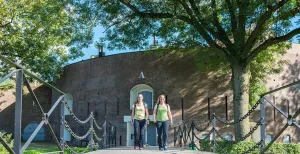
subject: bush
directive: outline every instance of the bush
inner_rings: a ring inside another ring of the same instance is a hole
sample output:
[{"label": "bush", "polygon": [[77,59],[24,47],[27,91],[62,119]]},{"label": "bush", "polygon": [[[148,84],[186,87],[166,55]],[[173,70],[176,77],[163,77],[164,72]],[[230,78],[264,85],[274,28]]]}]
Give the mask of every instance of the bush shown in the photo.
[{"label": "bush", "polygon": [[9,90],[10,89],[14,88],[14,84],[9,81],[11,80],[7,80],[1,83],[0,84],[0,90],[5,91]]},{"label": "bush", "polygon": [[[233,154],[239,154],[244,152],[253,147],[256,143],[254,142],[239,142],[235,144],[234,144],[227,142],[221,141],[217,141],[217,144],[224,150],[228,153]],[[300,154],[300,144],[292,144],[276,143],[272,143],[274,144],[264,153],[274,153],[279,154],[277,153],[284,154]],[[207,151],[211,152],[213,150],[213,146],[209,140],[202,140],[204,141],[200,141],[200,147],[202,151]],[[249,153],[252,154],[256,154],[260,153],[260,149],[258,147],[251,152]],[[221,149],[216,146],[216,152],[219,153],[224,153]]]},{"label": "bush", "polygon": [[[12,148],[14,143],[13,144],[12,134],[9,134],[0,132],[0,135],[3,139],[8,145],[8,146]],[[9,153],[4,146],[0,143],[0,153],[3,154],[7,154],[5,153],[9,154]]]}]

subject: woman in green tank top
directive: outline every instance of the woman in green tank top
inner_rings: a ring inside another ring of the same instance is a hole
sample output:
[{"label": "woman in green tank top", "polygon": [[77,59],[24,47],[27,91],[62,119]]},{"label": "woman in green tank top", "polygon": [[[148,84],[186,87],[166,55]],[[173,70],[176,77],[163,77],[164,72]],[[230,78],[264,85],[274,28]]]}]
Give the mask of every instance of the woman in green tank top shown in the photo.
[{"label": "woman in green tank top", "polygon": [[154,123],[156,124],[158,136],[158,140],[159,150],[167,150],[168,136],[169,123],[171,125],[173,124],[171,110],[170,111],[170,106],[166,103],[166,99],[165,95],[160,95],[158,98],[157,104],[155,105],[153,113]]},{"label": "woman in green tank top", "polygon": [[[148,125],[149,121],[149,117],[147,104],[144,102],[143,101],[143,96],[142,94],[138,94],[137,100],[133,106],[132,105],[132,109],[131,120],[134,127],[134,149],[140,148],[138,149],[141,150],[143,149],[143,144],[144,132],[146,124],[147,123]],[[147,118],[147,122],[146,120]]]}]

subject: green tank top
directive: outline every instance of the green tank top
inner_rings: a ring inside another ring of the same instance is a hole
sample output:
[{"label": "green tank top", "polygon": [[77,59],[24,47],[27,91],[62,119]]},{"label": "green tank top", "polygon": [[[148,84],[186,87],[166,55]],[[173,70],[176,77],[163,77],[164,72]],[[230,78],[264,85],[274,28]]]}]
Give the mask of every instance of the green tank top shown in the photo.
[{"label": "green tank top", "polygon": [[156,115],[156,121],[165,121],[169,120],[168,115],[168,109],[167,105],[163,106],[158,105],[156,108],[157,108]]},{"label": "green tank top", "polygon": [[145,108],[147,108],[147,104],[145,103],[141,106],[133,105],[134,111],[135,109],[135,114],[134,119],[139,120],[141,120],[145,119],[145,112],[146,114]]}]

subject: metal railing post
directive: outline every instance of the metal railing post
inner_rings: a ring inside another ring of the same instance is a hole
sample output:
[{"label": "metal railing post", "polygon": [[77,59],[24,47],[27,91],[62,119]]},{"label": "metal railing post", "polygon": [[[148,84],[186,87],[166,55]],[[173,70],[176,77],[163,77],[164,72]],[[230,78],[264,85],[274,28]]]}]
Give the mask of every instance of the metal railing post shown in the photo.
[{"label": "metal railing post", "polygon": [[265,113],[264,100],[264,96],[261,96],[260,101],[260,112],[261,124],[260,128],[261,134],[261,145],[260,149],[261,153],[263,153],[265,148]]},{"label": "metal railing post", "polygon": [[23,74],[23,70],[19,70],[16,74],[16,94],[15,111],[15,117],[14,134],[14,150],[15,154],[20,154],[21,152],[21,131],[22,113],[22,96]]},{"label": "metal railing post", "polygon": [[93,124],[94,117],[93,112],[91,112],[90,125],[90,129],[92,129],[90,133],[90,140],[89,144],[90,142],[90,148],[92,152],[93,150],[93,135],[94,131]]},{"label": "metal railing post", "polygon": [[114,138],[115,144],[115,148],[117,144],[116,143],[117,137],[116,132],[117,134],[116,130],[117,132],[117,128],[115,126]]},{"label": "metal railing post", "polygon": [[64,111],[65,109],[65,105],[63,101],[65,101],[64,99],[62,102],[61,100],[60,115],[60,144],[62,151],[60,154],[63,154],[64,152],[64,141],[65,143],[64,139],[65,123],[64,124],[65,119],[65,115]]},{"label": "metal railing post", "polygon": [[111,146],[111,125],[109,125],[108,130],[108,139],[109,149]]},{"label": "metal railing post", "polygon": [[193,119],[191,127],[192,131],[192,137],[191,135],[192,139],[191,143],[192,145],[192,149],[193,151],[195,146],[194,137],[195,133],[194,132],[195,124]]},{"label": "metal railing post", "polygon": [[177,137],[176,131],[176,127],[174,127],[174,148],[176,145],[176,135]]},{"label": "metal railing post", "polygon": [[106,146],[107,132],[106,132],[107,130],[107,126],[106,122],[107,124],[106,119],[103,125],[103,130],[104,128],[103,132],[104,130],[103,135],[103,144],[105,148]]},{"label": "metal railing post", "polygon": [[184,135],[183,133],[184,137],[184,146],[186,146],[187,138],[186,133],[187,129],[185,123],[184,125]]},{"label": "metal railing post", "polygon": [[215,144],[216,140],[216,128],[215,130],[216,126],[216,121],[215,114],[213,114],[212,119],[213,117],[212,122],[212,127],[213,131],[212,129],[213,133],[212,131],[213,135],[212,137],[213,143],[213,153],[216,153],[216,142]]}]

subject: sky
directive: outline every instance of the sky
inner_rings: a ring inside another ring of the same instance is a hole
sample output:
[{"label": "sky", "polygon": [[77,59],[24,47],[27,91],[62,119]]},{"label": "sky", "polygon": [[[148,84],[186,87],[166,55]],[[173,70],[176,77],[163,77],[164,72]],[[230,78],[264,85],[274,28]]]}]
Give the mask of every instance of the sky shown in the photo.
[{"label": "sky", "polygon": [[[104,28],[100,26],[96,26],[94,29],[94,36],[93,41],[95,42],[92,44],[91,44],[89,48],[85,48],[83,49],[83,53],[86,54],[82,57],[80,57],[74,60],[70,61],[69,60],[69,65],[70,64],[83,60],[90,59],[90,56],[94,55],[98,55],[98,49],[94,47],[96,46],[94,44],[99,38],[103,36],[104,36],[104,30],[105,30]],[[109,50],[105,48],[103,48],[104,51],[106,55],[118,54],[119,53],[129,52],[130,51],[122,50]],[[131,50],[130,52],[132,52]]]},{"label": "sky", "polygon": [[[91,47],[83,49],[84,56],[68,62],[70,64],[75,63],[79,61],[90,59],[90,56],[94,55],[98,55],[98,48],[97,50],[94,46],[94,44],[99,38],[100,37],[104,36],[104,28],[100,26],[96,26],[94,29],[94,36],[93,41],[95,42],[89,46]],[[134,52],[134,50],[109,50],[105,48],[103,49],[106,55],[110,55],[129,52]],[[294,23],[294,26],[290,29],[293,29],[297,27],[295,26],[299,26],[294,22],[298,20],[296,19],[295,18],[292,22]],[[294,37],[292,42],[297,43],[298,43],[296,37]],[[149,39],[149,43],[149,44],[153,44],[151,43],[152,39]]]}]

